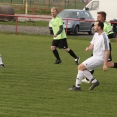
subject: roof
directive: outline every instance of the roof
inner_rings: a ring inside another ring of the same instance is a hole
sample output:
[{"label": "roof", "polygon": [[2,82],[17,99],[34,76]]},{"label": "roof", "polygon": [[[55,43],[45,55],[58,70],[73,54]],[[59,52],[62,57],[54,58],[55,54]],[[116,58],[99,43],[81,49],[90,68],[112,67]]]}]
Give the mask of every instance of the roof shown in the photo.
[{"label": "roof", "polygon": [[65,9],[62,11],[83,11],[85,10],[79,9]]}]

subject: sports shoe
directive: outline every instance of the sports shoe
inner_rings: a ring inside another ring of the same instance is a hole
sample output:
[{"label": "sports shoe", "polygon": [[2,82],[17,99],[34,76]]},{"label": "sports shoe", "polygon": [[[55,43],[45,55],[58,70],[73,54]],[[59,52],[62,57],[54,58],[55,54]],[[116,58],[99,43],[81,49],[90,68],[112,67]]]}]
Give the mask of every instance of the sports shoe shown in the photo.
[{"label": "sports shoe", "polygon": [[76,87],[74,84],[74,86],[68,89],[69,90],[80,91],[81,91],[81,88],[80,87]]},{"label": "sports shoe", "polygon": [[99,85],[99,81],[98,81],[94,83],[92,83],[92,84],[89,89],[89,90],[93,90],[95,87]]},{"label": "sports shoe", "polygon": [[79,57],[75,59],[75,62],[77,66],[79,63],[80,59]]},{"label": "sports shoe", "polygon": [[90,83],[90,81],[85,78],[81,81],[84,83]]},{"label": "sports shoe", "polygon": [[63,61],[60,60],[56,60],[54,64],[59,64]]},{"label": "sports shoe", "polygon": [[4,66],[4,64],[0,64],[0,67],[3,68]]}]

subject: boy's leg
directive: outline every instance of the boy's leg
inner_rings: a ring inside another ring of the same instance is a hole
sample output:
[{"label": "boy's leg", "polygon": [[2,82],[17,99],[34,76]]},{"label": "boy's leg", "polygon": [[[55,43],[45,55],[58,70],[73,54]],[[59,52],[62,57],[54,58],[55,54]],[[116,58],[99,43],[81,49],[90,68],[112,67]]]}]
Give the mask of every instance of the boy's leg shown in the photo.
[{"label": "boy's leg", "polygon": [[62,62],[59,56],[59,54],[57,50],[55,50],[57,49],[53,50],[53,53],[56,58],[55,64],[60,64]]},{"label": "boy's leg", "polygon": [[2,58],[0,54],[0,67],[4,67],[4,63],[2,62]]},{"label": "boy's leg", "polygon": [[80,58],[76,56],[77,55],[73,52],[74,51],[70,49],[68,52],[75,60],[75,62],[78,66]]}]

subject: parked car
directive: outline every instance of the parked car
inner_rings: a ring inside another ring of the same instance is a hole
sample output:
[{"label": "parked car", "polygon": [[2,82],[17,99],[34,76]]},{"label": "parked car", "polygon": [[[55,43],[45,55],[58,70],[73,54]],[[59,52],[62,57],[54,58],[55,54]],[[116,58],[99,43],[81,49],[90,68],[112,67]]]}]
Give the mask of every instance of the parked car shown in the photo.
[{"label": "parked car", "polygon": [[[94,19],[91,15],[89,11],[84,10],[72,9],[67,9],[63,10],[57,15],[63,19],[64,27],[67,32],[67,34],[73,33],[73,34],[77,35],[79,31],[80,32],[88,32],[88,34],[93,35],[94,33],[94,28],[93,30],[94,23]],[[51,26],[51,21],[50,19],[49,26],[50,34],[53,34],[52,25]]]}]

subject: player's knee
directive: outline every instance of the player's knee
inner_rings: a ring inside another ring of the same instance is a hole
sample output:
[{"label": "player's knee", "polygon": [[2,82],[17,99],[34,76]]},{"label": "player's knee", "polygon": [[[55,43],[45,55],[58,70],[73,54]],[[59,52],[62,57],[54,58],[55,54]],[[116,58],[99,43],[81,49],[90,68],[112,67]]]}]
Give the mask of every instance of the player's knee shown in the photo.
[{"label": "player's knee", "polygon": [[85,66],[82,64],[81,63],[78,67],[78,70],[85,70]]},{"label": "player's knee", "polygon": [[70,50],[71,49],[68,48],[64,49],[66,52],[69,52]]},{"label": "player's knee", "polygon": [[51,49],[52,51],[56,49],[54,46],[51,46]]}]

